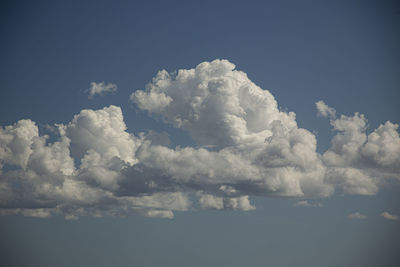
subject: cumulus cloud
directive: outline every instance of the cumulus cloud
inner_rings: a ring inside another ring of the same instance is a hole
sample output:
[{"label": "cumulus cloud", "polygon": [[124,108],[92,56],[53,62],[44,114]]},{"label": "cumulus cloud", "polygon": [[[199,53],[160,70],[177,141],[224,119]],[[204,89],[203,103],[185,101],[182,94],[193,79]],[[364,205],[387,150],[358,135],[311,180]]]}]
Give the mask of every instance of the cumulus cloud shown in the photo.
[{"label": "cumulus cloud", "polygon": [[38,137],[38,129],[34,123],[30,120],[21,120],[13,125],[8,126],[4,128],[0,128],[0,154],[1,164],[19,165],[23,168],[26,168],[30,156],[32,152],[31,146],[33,142],[34,137]]},{"label": "cumulus cloud", "polygon": [[117,91],[117,85],[116,85],[112,83],[108,83],[102,82],[99,83],[93,82],[90,83],[90,88],[85,91],[88,93],[88,98],[91,99],[96,95],[103,95],[107,93],[113,93]]},{"label": "cumulus cloud", "polygon": [[226,60],[215,60],[211,62],[203,62],[193,69],[181,70],[171,74],[164,70],[159,72],[147,86],[145,90],[134,92],[130,98],[138,107],[152,114],[162,117],[164,121],[188,132],[201,147],[213,149],[197,149],[169,150],[162,147],[149,148],[140,156],[143,163],[151,168],[162,169],[175,177],[196,182],[200,179],[203,184],[216,184],[220,186],[227,183],[244,195],[247,191],[252,194],[291,196],[316,195],[326,196],[332,194],[333,186],[325,182],[324,167],[316,150],[316,138],[311,132],[298,127],[293,112],[284,112],[280,110],[275,99],[269,91],[261,89],[250,80],[244,72],[235,70],[235,65]]},{"label": "cumulus cloud", "polygon": [[[369,134],[367,134],[367,120],[365,116],[356,112],[353,116],[348,116],[342,115],[338,118],[331,118],[330,122],[334,129],[337,133],[331,141],[332,145],[322,156],[323,163],[327,168],[327,180],[340,187],[347,193],[353,194],[372,195],[378,191],[379,185],[390,179],[400,180],[400,138],[397,130],[399,126],[389,121],[381,125]],[[324,104],[328,110],[332,109]]]},{"label": "cumulus cloud", "polygon": [[195,69],[185,70],[180,70],[175,74],[170,74],[164,70],[159,72],[147,86],[145,91],[138,90],[131,95],[131,100],[142,109],[162,116],[168,122],[189,132],[200,145],[212,145],[222,148],[230,146],[250,145],[264,142],[265,138],[272,136],[272,121],[280,121],[285,128],[292,129],[297,127],[294,113],[280,112],[276,101],[269,91],[263,90],[248,79],[245,73],[234,70],[235,65],[226,60],[214,60],[216,61],[200,63]]},{"label": "cumulus cloud", "polygon": [[384,211],[386,212],[381,213],[380,215],[384,218],[390,220],[400,220],[400,216],[392,214],[389,214],[391,213]]},{"label": "cumulus cloud", "polygon": [[[70,221],[81,216],[124,216],[135,213],[150,217],[173,218],[175,211],[184,211],[196,209],[239,210],[246,211],[256,209],[251,202],[251,196],[324,197],[332,195],[336,187],[350,194],[375,194],[382,180],[389,178],[399,178],[400,146],[397,124],[386,122],[367,136],[366,131],[366,118],[358,113],[351,117],[343,116],[336,118],[334,110],[321,101],[317,106],[321,114],[331,119],[331,124],[337,133],[332,141],[332,147],[322,155],[316,151],[317,141],[313,133],[297,126],[295,113],[282,111],[271,93],[254,84],[245,73],[234,69],[235,65],[226,60],[216,60],[202,63],[193,69],[181,70],[171,74],[164,70],[159,72],[145,88],[132,93],[129,99],[140,108],[189,133],[198,145],[194,147],[170,147],[169,135],[152,131],[135,135],[128,132],[121,109],[114,105],[97,110],[85,109],[74,116],[69,123],[54,125],[51,139],[48,135],[40,135],[38,126],[32,120],[21,120],[14,124],[0,128],[0,214],[48,217],[54,214],[60,214]],[[295,205],[319,207],[323,205],[302,200]],[[109,91],[96,89],[92,95]]]},{"label": "cumulus cloud", "polygon": [[173,210],[186,210],[190,208],[191,203],[186,193],[174,191],[149,193],[143,192],[127,192],[119,194],[122,181],[139,179],[140,177],[126,177],[123,171],[128,169],[137,163],[135,153],[143,138],[135,137],[127,132],[120,107],[111,106],[100,110],[83,110],[73,118],[70,123],[63,125],[57,125],[58,133],[58,140],[52,143],[48,142],[49,136],[40,136],[37,125],[29,120],[23,120],[13,125],[2,128],[0,132],[1,148],[0,159],[3,165],[0,183],[0,206],[1,214],[5,215],[20,214],[25,216],[48,217],[52,214],[62,214],[67,219],[74,219],[83,216],[89,216],[123,215],[133,212],[152,217],[162,217],[169,218],[173,217]]},{"label": "cumulus cloud", "polygon": [[367,217],[367,216],[362,214],[358,212],[354,212],[356,213],[352,213],[348,215],[348,218],[351,219],[366,219]]}]

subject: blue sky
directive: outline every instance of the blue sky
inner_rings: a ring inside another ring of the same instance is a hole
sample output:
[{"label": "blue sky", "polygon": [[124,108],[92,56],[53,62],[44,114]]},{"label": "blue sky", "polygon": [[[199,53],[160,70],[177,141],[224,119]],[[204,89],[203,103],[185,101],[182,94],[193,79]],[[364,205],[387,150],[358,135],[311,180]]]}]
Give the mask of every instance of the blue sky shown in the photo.
[{"label": "blue sky", "polygon": [[[399,5],[394,1],[169,1],[15,1],[1,3],[0,124],[3,128],[0,134],[0,197],[1,265],[20,266],[289,266],[398,266],[400,259],[396,252],[400,246],[399,197],[400,138],[395,124],[399,122]],[[105,92],[89,97],[89,90],[93,84]],[[156,76],[164,68],[171,76]],[[19,131],[33,136],[17,138]],[[21,118],[31,120],[16,125]],[[293,142],[301,144],[300,149],[294,148]],[[87,131],[94,133],[95,138],[88,137]],[[118,196],[111,201],[107,194]],[[196,109],[198,100],[203,108]],[[271,99],[277,102],[276,110]]]}]

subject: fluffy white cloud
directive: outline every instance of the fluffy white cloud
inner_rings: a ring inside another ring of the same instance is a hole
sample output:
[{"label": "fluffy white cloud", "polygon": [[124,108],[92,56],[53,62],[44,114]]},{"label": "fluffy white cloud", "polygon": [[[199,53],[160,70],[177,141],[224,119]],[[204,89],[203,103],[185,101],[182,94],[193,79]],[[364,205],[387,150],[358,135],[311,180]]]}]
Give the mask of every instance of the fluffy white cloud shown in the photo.
[{"label": "fluffy white cloud", "polygon": [[398,130],[399,124],[394,124],[389,121],[388,120],[385,124],[381,125],[370,134],[368,136],[368,140],[361,149],[361,155],[367,163],[371,163],[378,167],[388,169],[394,172],[400,173],[400,140]]},{"label": "fluffy white cloud", "polygon": [[87,90],[86,91],[88,94],[88,98],[91,99],[96,95],[103,95],[107,93],[113,93],[117,91],[117,85],[116,85],[112,83],[108,83],[102,82],[99,83],[93,82],[90,83],[90,88]]},{"label": "fluffy white cloud", "polygon": [[350,194],[369,195],[373,195],[377,193],[378,189],[377,182],[378,184],[378,179],[375,178],[368,175],[365,171],[350,167],[343,167],[339,168],[335,167],[328,168],[326,173],[328,181],[337,186],[342,188],[344,192]]},{"label": "fluffy white cloud", "polygon": [[[107,215],[124,215],[130,212],[135,212],[152,217],[159,216],[169,218],[173,217],[173,210],[187,210],[191,204],[186,194],[181,192],[169,192],[153,193],[125,191],[124,195],[118,194],[121,181],[139,179],[139,177],[126,177],[123,172],[136,164],[135,152],[142,140],[126,132],[126,128],[120,107],[111,106],[100,110],[83,110],[69,123],[65,125],[57,125],[58,133],[58,140],[50,144],[48,135],[40,136],[38,128],[32,121],[26,120],[20,121],[14,125],[1,128],[0,136],[1,144],[1,160],[3,171],[0,178],[0,213],[4,215],[20,214],[25,216],[48,217],[52,214],[63,214],[66,219],[75,219],[87,215],[99,217]],[[75,166],[72,154],[79,166]]]},{"label": "fluffy white cloud", "polygon": [[222,197],[217,197],[213,195],[207,194],[203,194],[205,195],[201,195],[201,196],[199,199],[200,206],[205,209],[215,209],[220,210],[224,208],[224,202]]},{"label": "fluffy white cloud", "polygon": [[[151,132],[135,136],[127,131],[121,108],[112,106],[97,110],[86,109],[74,116],[71,122],[54,126],[56,136],[39,135],[39,130],[35,123],[29,120],[20,120],[16,124],[0,128],[0,214],[18,214],[29,216],[49,217],[53,214],[61,214],[67,219],[76,219],[82,216],[124,216],[130,213],[136,213],[151,217],[173,218],[173,211],[186,211],[197,207],[205,209],[254,210],[249,197],[256,196],[324,197],[332,195],[335,188],[341,188],[345,193],[370,195],[377,193],[380,183],[388,178],[400,178],[400,141],[397,124],[386,122],[367,136],[366,118],[358,113],[351,117],[345,116],[336,117],[336,111],[321,101],[316,104],[320,114],[330,118],[334,130],[338,132],[332,141],[332,147],[322,155],[316,152],[317,141],[314,134],[297,126],[294,113],[281,111],[272,95],[251,82],[245,73],[234,69],[235,65],[225,60],[200,63],[195,69],[179,70],[175,75],[161,70],[144,91],[135,91],[130,98],[138,107],[162,118],[167,122],[188,132],[200,146],[171,149],[168,134]],[[320,206],[320,204],[302,200],[296,206]]]},{"label": "fluffy white cloud", "polygon": [[[400,179],[400,138],[397,130],[399,126],[388,121],[367,135],[367,121],[363,114],[356,113],[352,116],[345,116],[343,115],[336,119],[331,117],[331,124],[337,133],[332,140],[332,146],[322,156],[323,161],[327,168],[327,180],[336,185],[341,187],[346,193],[355,194],[372,195],[376,193],[380,184],[385,182],[386,178],[395,179]],[[334,110],[325,104],[324,110]]]},{"label": "fluffy white cloud", "polygon": [[348,215],[348,218],[351,219],[366,219],[367,217],[367,216],[362,214],[358,212],[354,212],[356,213],[352,213]]},{"label": "fluffy white cloud", "polygon": [[389,214],[391,213],[384,211],[386,212],[381,213],[380,215],[384,218],[390,220],[400,220],[400,216],[392,214]]},{"label": "fluffy white cloud", "polygon": [[170,74],[164,70],[160,71],[144,91],[136,91],[131,96],[131,100],[141,108],[162,117],[165,121],[188,132],[203,148],[212,148],[212,150],[191,148],[176,150],[160,147],[151,147],[140,151],[138,156],[141,162],[152,169],[159,169],[177,179],[195,182],[200,180],[204,184],[229,184],[243,193],[257,191],[261,194],[268,195],[272,194],[290,196],[317,195],[326,196],[332,194],[334,188],[325,182],[325,169],[316,150],[316,138],[311,132],[297,127],[294,113],[280,111],[276,101],[269,91],[262,89],[249,80],[245,73],[234,69],[235,65],[226,60],[215,60],[211,62],[203,62],[194,69],[180,70],[175,74]]},{"label": "fluffy white cloud", "polygon": [[121,108],[116,106],[110,106],[96,111],[87,109],[74,116],[73,120],[69,124],[65,125],[65,134],[71,141],[71,151],[72,155],[82,159],[82,163],[86,168],[90,165],[98,165],[102,166],[116,158],[121,160],[125,163],[131,165],[135,164],[135,153],[137,146],[135,137],[126,131],[127,128],[123,118]]},{"label": "fluffy white cloud", "polygon": [[21,120],[13,125],[8,126],[4,128],[0,128],[0,164],[4,164],[17,165],[26,168],[30,156],[32,152],[31,146],[35,138],[39,136],[38,129],[35,123],[30,120]]},{"label": "fluffy white cloud", "polygon": [[226,60],[215,60],[211,62],[203,62],[194,69],[181,69],[175,74],[170,74],[164,70],[159,72],[147,86],[145,91],[136,91],[131,96],[131,100],[144,110],[161,115],[166,121],[189,132],[196,141],[203,145],[211,145],[221,148],[229,146],[248,146],[252,144],[256,145],[264,142],[265,138],[272,136],[272,121],[279,121],[289,130],[297,127],[294,113],[280,112],[276,101],[269,91],[262,89],[250,81],[244,72],[234,70],[235,65]]}]

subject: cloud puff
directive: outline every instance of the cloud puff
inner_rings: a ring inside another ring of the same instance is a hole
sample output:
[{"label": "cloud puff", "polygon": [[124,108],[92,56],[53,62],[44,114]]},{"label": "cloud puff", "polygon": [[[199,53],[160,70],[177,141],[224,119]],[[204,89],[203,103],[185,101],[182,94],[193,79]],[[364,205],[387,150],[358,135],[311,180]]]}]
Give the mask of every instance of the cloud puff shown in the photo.
[{"label": "cloud puff", "polygon": [[103,95],[107,93],[113,93],[117,91],[117,85],[116,85],[112,83],[108,83],[102,82],[99,83],[93,82],[90,83],[90,88],[85,91],[88,93],[88,98],[91,99],[96,95]]},{"label": "cloud puff", "polygon": [[386,212],[381,213],[380,215],[384,218],[390,220],[400,220],[400,216],[392,214],[389,214],[391,213],[384,211]]},{"label": "cloud puff", "polygon": [[[353,116],[348,116],[342,115],[336,119],[331,117],[331,124],[337,133],[331,141],[332,145],[322,156],[323,163],[327,168],[327,179],[334,184],[338,185],[347,193],[354,194],[371,195],[375,194],[378,190],[379,185],[389,179],[400,179],[400,138],[397,130],[399,126],[389,121],[381,125],[369,134],[366,133],[367,127],[367,121],[365,116],[356,112]],[[326,109],[332,109],[324,104]]]},{"label": "cloud puff", "polygon": [[335,109],[330,107],[327,105],[326,105],[324,101],[320,100],[321,101],[316,102],[316,106],[318,111],[318,115],[321,115],[323,117],[335,118],[336,116],[336,111]]},{"label": "cloud puff", "polygon": [[0,128],[0,154],[1,164],[19,165],[23,168],[26,168],[30,156],[32,152],[31,146],[33,142],[34,138],[38,136],[38,129],[34,123],[30,120],[19,120],[16,124],[8,126],[4,128]]},{"label": "cloud puff", "polygon": [[351,219],[366,219],[367,217],[367,216],[362,214],[358,212],[354,212],[356,213],[352,213],[348,215],[348,218]]},{"label": "cloud puff", "polygon": [[[382,180],[398,178],[400,151],[398,125],[388,122],[366,135],[366,118],[358,113],[351,117],[343,116],[336,119],[334,110],[322,102],[318,106],[321,114],[331,118],[331,124],[338,133],[332,140],[332,147],[322,155],[316,152],[317,139],[310,131],[298,127],[294,113],[282,111],[269,91],[262,89],[249,80],[245,73],[235,70],[235,66],[227,60],[217,60],[200,64],[193,69],[180,70],[172,74],[161,70],[146,87],[133,93],[130,98],[138,107],[189,133],[197,143],[196,147],[172,148],[167,134],[150,131],[136,136],[127,131],[121,108],[112,106],[97,110],[85,109],[75,115],[69,123],[55,125],[55,136],[41,135],[37,126],[32,120],[23,120],[0,129],[0,214],[48,217],[54,214],[61,214],[67,219],[76,219],[82,216],[123,216],[136,213],[151,217],[173,218],[175,211],[184,211],[193,209],[240,210],[244,211],[256,209],[250,202],[252,196],[325,197],[332,195],[337,187],[350,194],[375,194]],[[301,200],[297,206],[320,206],[320,204]]]}]

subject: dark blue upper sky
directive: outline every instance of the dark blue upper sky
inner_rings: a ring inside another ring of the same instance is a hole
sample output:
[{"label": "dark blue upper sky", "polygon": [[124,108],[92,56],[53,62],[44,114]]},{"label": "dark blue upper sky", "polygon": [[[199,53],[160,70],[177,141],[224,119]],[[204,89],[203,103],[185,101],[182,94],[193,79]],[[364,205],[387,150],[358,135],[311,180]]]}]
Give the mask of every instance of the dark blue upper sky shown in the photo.
[{"label": "dark blue upper sky", "polygon": [[[230,60],[255,83],[273,94],[283,110],[296,112],[299,126],[318,133],[318,149],[321,153],[329,147],[332,134],[329,121],[316,116],[315,101],[322,100],[342,114],[364,113],[372,130],[388,120],[399,124],[400,74],[400,5],[395,1],[8,1],[3,1],[0,6],[0,125],[5,126],[28,117],[40,125],[69,122],[83,108],[97,109],[112,104],[121,106],[130,132],[137,133],[148,130],[167,131],[174,145],[194,145],[188,135],[148,116],[129,102],[129,94],[143,88],[159,70],[190,69],[202,62],[218,58]],[[375,197],[338,195],[323,200],[324,208],[293,207],[294,200],[256,198],[257,210],[249,212],[231,211],[223,212],[205,211],[178,213],[173,220],[143,218],[133,215],[127,218],[83,218],[77,221],[65,221],[61,218],[42,219],[17,217],[0,217],[0,263],[8,262],[10,266],[275,266],[396,266],[400,260],[396,252],[400,245],[399,222],[385,220],[378,214],[388,208],[400,214],[398,191],[386,188]],[[89,100],[85,91],[93,81],[117,83],[118,91],[114,94]],[[356,210],[369,215],[369,220],[350,220],[345,217]]]}]

